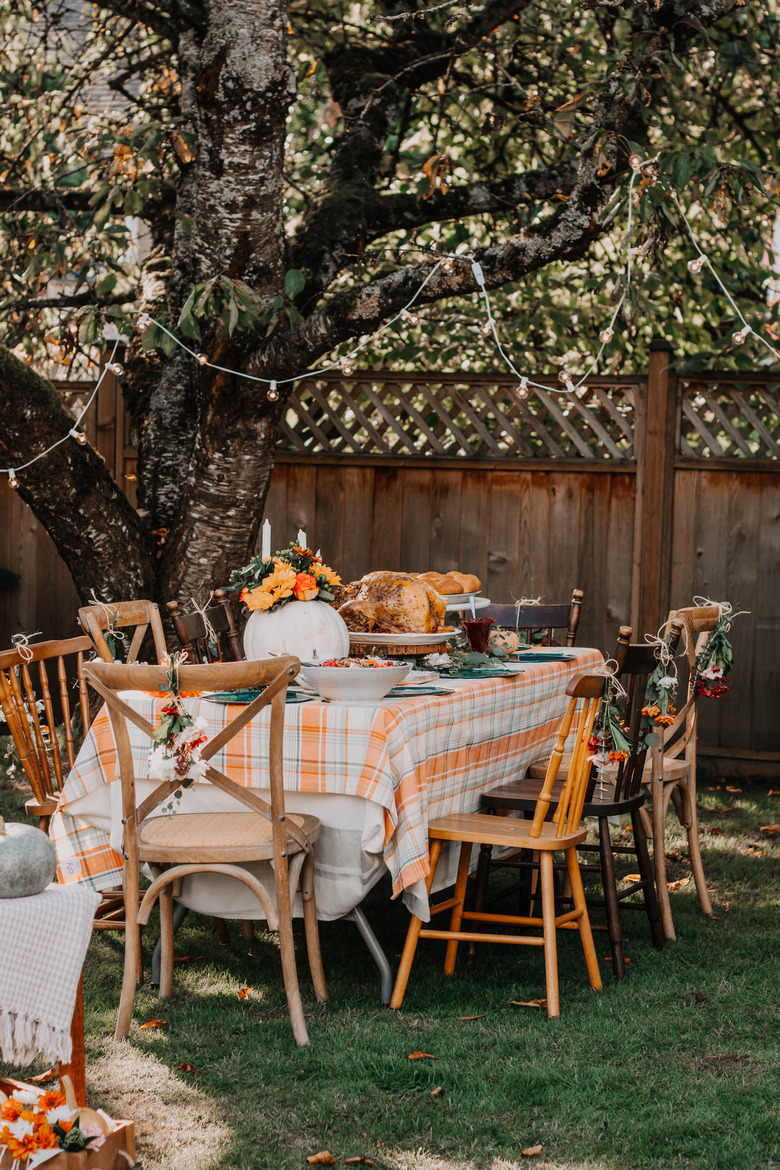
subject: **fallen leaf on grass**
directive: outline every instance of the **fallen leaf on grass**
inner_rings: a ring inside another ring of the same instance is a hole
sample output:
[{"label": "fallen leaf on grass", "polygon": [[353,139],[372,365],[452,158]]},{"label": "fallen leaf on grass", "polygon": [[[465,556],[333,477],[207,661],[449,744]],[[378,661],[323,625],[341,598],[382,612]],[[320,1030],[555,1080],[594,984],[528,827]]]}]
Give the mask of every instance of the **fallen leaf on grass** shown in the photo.
[{"label": "fallen leaf on grass", "polygon": [[694,994],[694,1000],[698,1003],[709,1002],[709,998],[703,993],[695,989]]},{"label": "fallen leaf on grass", "polygon": [[178,1064],[178,1069],[182,1071],[191,1072],[195,1072],[196,1070],[195,1066],[189,1063],[181,1061]]},{"label": "fallen leaf on grass", "polygon": [[308,1156],[306,1160],[308,1164],[322,1164],[329,1165],[334,1164],[334,1160],[330,1152],[326,1150],[327,1151],[321,1151],[313,1155]]},{"label": "fallen leaf on grass", "polygon": [[414,1061],[424,1059],[431,1059],[435,1060],[437,1058],[433,1055],[422,1051],[416,1051],[408,1054],[408,1059]]},{"label": "fallen leaf on grass", "polygon": [[174,957],[173,962],[176,963],[187,963],[205,961],[206,957],[205,955],[198,955],[193,957],[190,956]]},{"label": "fallen leaf on grass", "polygon": [[726,791],[732,793],[742,793],[744,788],[733,786],[727,785],[725,788]]},{"label": "fallen leaf on grass", "polygon": [[[623,956],[625,964],[631,963],[631,959],[626,955]],[[604,957],[602,961],[609,962],[613,962],[613,958],[611,957]]]},{"label": "fallen leaf on grass", "polygon": [[714,814],[725,814],[729,813],[734,810],[734,806],[730,806],[728,807],[721,807],[713,808],[709,811]]},{"label": "fallen leaf on grass", "polygon": [[637,882],[641,880],[641,875],[637,873],[633,873],[624,876],[621,880],[624,882]]},{"label": "fallen leaf on grass", "polygon": [[718,785],[716,786],[708,786],[707,789],[709,791],[718,791],[722,790],[723,785]]},{"label": "fallen leaf on grass", "polygon": [[486,1018],[487,1013],[485,1013],[478,1015],[464,1016],[458,1017],[458,1021],[468,1021]]},{"label": "fallen leaf on grass", "polygon": [[532,1157],[540,1154],[543,1148],[541,1144],[533,1146],[521,1150],[521,1157]]},{"label": "fallen leaf on grass", "polygon": [[770,796],[780,796],[780,790],[771,790],[771,788],[768,792],[769,797]]},{"label": "fallen leaf on grass", "polygon": [[154,1029],[166,1026],[168,1021],[158,1018],[150,1018],[140,1025],[140,1030],[150,1029]]},{"label": "fallen leaf on grass", "polygon": [[780,832],[780,823],[774,823],[770,824],[759,826],[759,831],[772,835]]},{"label": "fallen leaf on grass", "polygon": [[443,1086],[436,1086],[430,1093],[431,1097],[434,1098],[438,1097],[443,1091]]},{"label": "fallen leaf on grass", "polygon": [[690,881],[690,876],[671,882],[667,882],[667,888],[671,891],[677,890],[688,885]]},{"label": "fallen leaf on grass", "polygon": [[58,1067],[53,1067],[38,1075],[26,1078],[30,1083],[41,1084],[45,1084],[55,1079],[58,1075]]},{"label": "fallen leaf on grass", "polygon": [[710,835],[718,836],[723,835],[723,830],[717,827],[705,825],[701,826],[702,831]]},{"label": "fallen leaf on grass", "polygon": [[361,1164],[369,1166],[373,1166],[374,1164],[373,1160],[359,1156],[356,1156],[345,1159],[345,1164]]},{"label": "fallen leaf on grass", "polygon": [[538,998],[527,1001],[508,1001],[513,1006],[525,1006],[537,1008],[547,1008],[547,998]]},{"label": "fallen leaf on grass", "polygon": [[245,987],[238,990],[238,997],[241,999],[247,999],[250,995],[251,991],[251,987]]}]

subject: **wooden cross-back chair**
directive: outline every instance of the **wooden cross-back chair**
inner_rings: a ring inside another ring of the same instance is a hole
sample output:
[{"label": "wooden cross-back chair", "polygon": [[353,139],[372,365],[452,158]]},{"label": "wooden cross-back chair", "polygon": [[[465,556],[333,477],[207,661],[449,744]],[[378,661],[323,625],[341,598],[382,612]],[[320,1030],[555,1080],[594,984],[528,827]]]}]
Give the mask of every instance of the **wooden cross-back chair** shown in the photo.
[{"label": "wooden cross-back chair", "polygon": [[176,601],[169,601],[166,607],[169,612],[176,635],[183,650],[187,653],[188,661],[197,663],[239,661],[243,659],[241,644],[225,590],[215,589],[212,603],[205,611],[182,614]]},{"label": "wooden cross-back chair", "polygon": [[[182,691],[196,696],[207,690],[261,688],[265,689],[201,749],[204,761],[214,758],[263,708],[270,707],[269,770],[270,804],[209,764],[204,780],[233,797],[244,811],[150,816],[177,789],[177,782],[161,781],[149,796],[137,805],[134,766],[128,724],[135,725],[151,738],[155,728],[119,697],[120,690],[168,691],[167,667],[92,662],[85,666],[85,677],[107,704],[117,747],[122,793],[124,884],[127,919],[124,975],[115,1037],[128,1036],[141,957],[140,926],[147,923],[154,903],[159,899],[161,928],[160,997],[171,995],[173,976],[173,899],[182,878],[195,873],[219,872],[242,881],[257,897],[270,930],[278,930],[284,985],[296,1044],[309,1043],[297,977],[292,925],[292,905],[296,892],[301,893],[309,964],[318,1001],[328,998],[321,958],[314,888],[313,846],[319,838],[320,822],[314,816],[284,813],[282,748],[287,684],[299,673],[299,660],[287,655],[270,660],[225,664],[180,666],[178,676]],[[273,868],[274,899],[259,880],[240,863],[267,862]],[[148,865],[155,878],[138,905],[138,878],[141,865]]]},{"label": "wooden cross-back chair", "polygon": [[[557,960],[557,930],[578,929],[591,986],[598,991],[602,987],[576,851],[586,837],[586,829],[580,826],[590,768],[588,742],[604,691],[604,676],[584,673],[570,680],[565,692],[569,699],[558,737],[534,811],[532,822],[482,813],[454,814],[430,821],[428,828],[430,863],[427,888],[430,894],[444,842],[462,842],[454,895],[431,907],[431,916],[450,910],[449,928],[438,930],[424,927],[421,918],[413,916],[402,955],[390,1007],[401,1008],[419,938],[433,938],[447,941],[444,975],[453,975],[459,942],[518,944],[544,947],[548,1017],[560,1015]],[[540,856],[541,916],[488,913],[483,910],[466,910],[465,899],[473,844],[538,851]],[[559,914],[554,903],[553,852],[563,851],[572,892],[573,907]],[[569,736],[573,745],[571,762],[552,822],[547,819],[559,768]],[[464,923],[484,923],[501,930],[497,933],[462,929]],[[507,933],[506,927],[542,928],[543,934]],[[579,701],[582,707],[575,726],[575,712]]]},{"label": "wooden cross-back chair", "polygon": [[[629,759],[620,761],[604,781],[592,770],[582,816],[596,819],[598,843],[580,845],[579,853],[598,853],[598,864],[580,865],[581,872],[600,873],[607,924],[591,927],[606,930],[610,938],[613,974],[620,980],[626,975],[620,908],[640,909],[644,905],[654,946],[661,949],[665,943],[642,813],[645,798],[642,787],[645,764],[651,750],[645,743],[647,728],[642,712],[647,681],[658,664],[653,648],[646,643],[630,643],[631,627],[621,627],[614,655],[615,673],[626,692],[625,700],[617,699],[630,742]],[[528,817],[533,812],[546,771],[546,763],[531,764],[526,778],[497,787],[482,796],[481,807],[492,812],[521,812]],[[475,886],[475,906],[485,906],[488,873],[492,868],[522,868],[530,864],[525,857],[492,860],[489,851],[482,850]],[[618,890],[614,859],[623,855],[635,856],[639,876]],[[633,845],[613,844],[610,831],[610,818],[630,816]],[[681,623],[672,623],[669,632],[670,651],[675,652],[681,631]],[[626,901],[632,894],[642,894],[642,905]],[[553,790],[553,805],[558,800],[561,786],[560,781]],[[570,762],[565,758],[563,768]]]},{"label": "wooden cross-back chair", "polygon": [[[99,603],[81,607],[78,612],[79,623],[86,634],[91,638],[98,656],[105,662],[123,661],[127,663],[135,663],[147,637],[151,634],[156,662],[161,663],[166,659],[167,649],[159,607],[154,602],[142,599],[110,603]],[[127,632],[133,628],[131,640],[127,643]]]},{"label": "wooden cross-back chair", "polygon": [[706,884],[700,850],[696,801],[697,733],[698,699],[695,688],[696,658],[706,644],[719,616],[719,608],[714,606],[688,607],[670,611],[665,628],[665,635],[676,623],[681,626],[684,653],[688,664],[689,674],[686,698],[679,708],[673,724],[665,729],[659,745],[654,748],[646,765],[644,779],[651,787],[653,855],[660,909],[666,938],[672,940],[676,938],[666,876],[665,828],[669,802],[673,803],[687,836],[691,865],[701,909],[706,915],[711,915],[712,907]]},{"label": "wooden cross-back chair", "polygon": [[[34,796],[24,804],[28,815],[38,818],[38,826],[47,833],[51,817],[58,807],[60,793],[75,759],[80,742],[90,726],[90,713],[84,671],[84,655],[93,651],[93,644],[87,636],[30,644],[22,651],[15,649],[0,653],[0,703],[20,761]],[[93,925],[97,930],[124,929],[124,908],[121,892],[105,891]]]},{"label": "wooden cross-back chair", "polygon": [[575,645],[584,593],[581,589],[574,589],[570,603],[529,605],[504,604],[491,605],[480,609],[478,613],[480,617],[492,617],[498,626],[526,633],[526,640],[530,640],[532,631],[538,631],[544,636],[540,644],[547,646],[555,644],[554,636],[556,631],[565,631],[565,646]]}]

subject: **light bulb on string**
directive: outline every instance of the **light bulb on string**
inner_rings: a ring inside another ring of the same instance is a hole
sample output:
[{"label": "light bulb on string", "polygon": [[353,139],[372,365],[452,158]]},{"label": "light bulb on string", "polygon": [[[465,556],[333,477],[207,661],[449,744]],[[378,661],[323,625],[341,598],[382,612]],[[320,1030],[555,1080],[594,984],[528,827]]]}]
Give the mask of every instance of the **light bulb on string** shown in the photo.
[{"label": "light bulb on string", "polygon": [[418,314],[414,312],[408,312],[406,317],[407,323],[413,326],[419,324],[420,319]]},{"label": "light bulb on string", "polygon": [[484,337],[488,337],[492,335],[493,331],[494,323],[492,318],[488,318],[488,319],[481,327],[481,332]]},{"label": "light bulb on string", "polygon": [[733,342],[738,346],[742,345],[746,341],[748,336],[753,332],[752,328],[745,324],[733,334]]},{"label": "light bulb on string", "polygon": [[632,153],[629,157],[629,164],[634,172],[638,172],[641,168],[643,164],[643,159],[638,153]]},{"label": "light bulb on string", "polygon": [[19,482],[16,476],[14,469],[10,469],[8,473],[8,481],[9,485],[13,490],[17,490],[19,486]]},{"label": "light bulb on string", "polygon": [[523,376],[520,380],[517,392],[519,397],[524,399],[529,396],[528,379],[527,377]]},{"label": "light bulb on string", "polygon": [[198,364],[202,365],[206,365],[210,362],[208,356],[203,353],[198,353],[196,356],[196,360]]},{"label": "light bulb on string", "polygon": [[607,327],[599,333],[599,339],[602,343],[606,345],[612,340],[614,336],[614,332],[611,327]]},{"label": "light bulb on string", "polygon": [[353,373],[354,368],[349,359],[345,358],[341,362],[341,373],[346,376],[348,376]]},{"label": "light bulb on string", "polygon": [[267,393],[267,397],[269,401],[274,402],[278,400],[279,396],[277,388],[277,383],[274,379],[269,383],[269,388]]},{"label": "light bulb on string", "polygon": [[85,445],[87,441],[86,435],[74,427],[70,429],[69,434],[77,442],[81,445]]},{"label": "light bulb on string", "polygon": [[565,385],[571,382],[571,376],[569,372],[564,368],[559,371],[558,376],[558,380],[561,384]]},{"label": "light bulb on string", "polygon": [[689,271],[693,274],[698,274],[702,270],[704,263],[704,258],[701,256],[697,256],[689,261],[687,266]]},{"label": "light bulb on string", "polygon": [[138,319],[138,326],[141,330],[145,330],[147,328],[152,324],[152,320],[147,313],[141,313]]},{"label": "light bulb on string", "polygon": [[124,373],[124,367],[120,363],[116,362],[108,363],[107,369],[118,377],[122,376]]}]

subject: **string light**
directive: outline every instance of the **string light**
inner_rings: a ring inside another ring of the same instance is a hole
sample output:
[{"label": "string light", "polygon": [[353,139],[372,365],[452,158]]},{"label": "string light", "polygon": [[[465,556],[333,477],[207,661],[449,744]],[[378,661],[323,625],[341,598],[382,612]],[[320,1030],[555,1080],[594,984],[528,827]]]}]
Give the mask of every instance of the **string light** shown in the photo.
[{"label": "string light", "polygon": [[408,312],[406,318],[408,324],[412,326],[419,324],[420,318],[418,314],[414,312]]},{"label": "string light", "polygon": [[278,400],[279,396],[277,387],[277,383],[274,379],[270,383],[269,389],[267,395],[268,400],[274,402]]},{"label": "string light", "polygon": [[17,490],[19,486],[19,482],[16,476],[14,469],[8,469],[8,481],[9,485],[13,490]]},{"label": "string light", "polygon": [[629,164],[634,172],[639,172],[644,164],[642,157],[636,153],[632,153],[629,157]]},{"label": "string light", "polygon": [[72,437],[81,445],[86,444],[87,440],[86,435],[82,431],[78,430],[75,427],[70,429],[69,434]]},{"label": "string light", "polygon": [[704,264],[704,257],[700,255],[690,260],[687,265],[689,271],[693,274],[697,274],[701,272]]},{"label": "string light", "polygon": [[122,376],[124,373],[124,367],[118,362],[108,363],[107,369],[112,372],[118,377]]},{"label": "string light", "polygon": [[492,334],[494,326],[494,322],[492,318],[489,318],[481,327],[480,331],[483,336],[487,338]]},{"label": "string light", "polygon": [[202,365],[206,365],[210,364],[207,355],[199,352],[196,356],[196,360],[198,364]]},{"label": "string light", "polygon": [[528,379],[527,377],[523,376],[520,380],[517,393],[519,397],[524,399],[529,396]]},{"label": "string light", "polygon": [[747,338],[753,331],[749,325],[745,325],[733,334],[733,340],[736,345],[741,346],[747,339]]},{"label": "string light", "polygon": [[613,339],[614,335],[612,328],[608,327],[599,332],[599,339],[603,345],[607,345]]},{"label": "string light", "polygon": [[353,367],[347,358],[341,361],[341,371],[343,375],[348,376],[353,373]]}]

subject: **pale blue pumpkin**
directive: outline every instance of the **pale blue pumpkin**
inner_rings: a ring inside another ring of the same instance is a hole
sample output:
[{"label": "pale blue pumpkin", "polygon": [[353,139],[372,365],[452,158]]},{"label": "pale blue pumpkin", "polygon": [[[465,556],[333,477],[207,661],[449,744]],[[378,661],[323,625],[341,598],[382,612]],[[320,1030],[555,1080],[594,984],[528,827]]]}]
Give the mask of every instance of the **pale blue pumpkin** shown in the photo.
[{"label": "pale blue pumpkin", "polygon": [[47,834],[34,826],[18,823],[6,823],[0,817],[0,899],[23,897],[41,893],[56,877],[56,851]]}]

